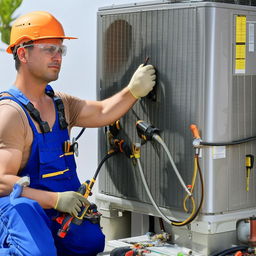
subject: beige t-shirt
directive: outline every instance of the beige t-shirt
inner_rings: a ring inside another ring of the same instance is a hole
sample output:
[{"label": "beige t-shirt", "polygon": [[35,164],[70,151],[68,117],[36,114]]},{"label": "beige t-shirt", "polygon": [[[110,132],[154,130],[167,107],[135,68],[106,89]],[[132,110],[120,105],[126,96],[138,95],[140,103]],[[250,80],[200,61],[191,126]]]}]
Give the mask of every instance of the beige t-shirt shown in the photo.
[{"label": "beige t-shirt", "polygon": [[[25,113],[21,107],[15,102],[11,100],[7,99],[5,100],[0,100],[0,149],[16,149],[22,151],[22,156],[21,169],[24,168],[28,160],[30,153],[31,147],[33,140],[33,133]],[[64,105],[65,115],[69,130],[79,122],[78,116],[84,104],[83,100],[73,96],[64,93],[56,92],[56,96],[60,97],[62,100]],[[38,131],[40,131],[38,124],[34,122],[36,125]]]}]

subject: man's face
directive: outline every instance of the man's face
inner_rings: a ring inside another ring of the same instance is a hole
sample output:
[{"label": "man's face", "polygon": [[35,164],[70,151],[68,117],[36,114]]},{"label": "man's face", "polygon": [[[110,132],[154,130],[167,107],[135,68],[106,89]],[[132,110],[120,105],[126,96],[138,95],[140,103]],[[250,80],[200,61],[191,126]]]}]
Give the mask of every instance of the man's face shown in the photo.
[{"label": "man's face", "polygon": [[62,60],[62,55],[65,50],[65,46],[63,46],[61,39],[43,39],[35,41],[32,45],[26,46],[28,59],[27,64],[27,69],[30,74],[35,78],[47,83],[57,80],[60,71]]}]

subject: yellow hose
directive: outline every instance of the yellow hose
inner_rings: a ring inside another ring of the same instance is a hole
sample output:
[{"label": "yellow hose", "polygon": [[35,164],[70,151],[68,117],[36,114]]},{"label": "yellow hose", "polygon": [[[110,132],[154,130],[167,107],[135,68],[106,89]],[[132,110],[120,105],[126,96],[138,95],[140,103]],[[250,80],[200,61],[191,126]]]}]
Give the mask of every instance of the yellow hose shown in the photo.
[{"label": "yellow hose", "polygon": [[[198,170],[196,158],[194,158],[194,167],[192,180],[191,187],[191,194],[193,194],[195,183],[197,175],[197,172]],[[188,212],[188,210],[186,206],[187,199],[190,197],[187,195],[186,195],[183,201],[183,207],[186,212]]]},{"label": "yellow hose", "polygon": [[189,217],[183,221],[181,222],[174,222],[174,220],[171,224],[175,226],[182,226],[190,222],[191,219],[193,218],[196,211],[196,207],[194,198],[193,197],[193,196],[190,197],[192,204],[192,211]]},{"label": "yellow hose", "polygon": [[[188,210],[186,206],[186,202],[188,198],[191,200],[192,206],[192,211],[189,217],[185,220],[181,222],[172,222],[172,225],[177,226],[181,226],[185,224],[190,222],[190,220],[194,217],[196,210],[196,206],[195,201],[193,196],[186,195],[186,196],[183,201],[183,206],[185,211],[188,212]],[[194,168],[192,180],[191,187],[191,194],[193,194],[193,192],[195,184],[198,168],[197,165],[197,161],[195,157],[194,159]]]}]

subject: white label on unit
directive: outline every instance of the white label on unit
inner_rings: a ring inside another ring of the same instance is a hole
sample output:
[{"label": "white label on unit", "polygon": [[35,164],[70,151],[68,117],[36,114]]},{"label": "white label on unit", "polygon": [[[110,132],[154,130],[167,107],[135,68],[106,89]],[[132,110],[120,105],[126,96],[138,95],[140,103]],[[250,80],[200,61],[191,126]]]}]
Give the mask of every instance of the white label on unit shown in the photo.
[{"label": "white label on unit", "polygon": [[214,146],[213,149],[213,159],[219,159],[226,158],[226,147],[224,146]]},{"label": "white label on unit", "polygon": [[251,23],[249,23],[249,52],[254,52],[255,48],[254,50],[255,47],[254,46],[255,43],[254,36],[255,38],[254,33],[254,28],[255,24]]}]

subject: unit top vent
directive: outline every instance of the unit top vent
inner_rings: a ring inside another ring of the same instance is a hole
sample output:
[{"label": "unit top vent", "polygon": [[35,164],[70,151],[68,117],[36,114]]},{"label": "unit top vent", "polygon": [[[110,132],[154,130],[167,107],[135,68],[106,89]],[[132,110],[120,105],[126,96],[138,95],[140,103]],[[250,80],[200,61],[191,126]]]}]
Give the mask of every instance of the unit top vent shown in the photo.
[{"label": "unit top vent", "polygon": [[134,0],[134,3],[126,4],[114,4],[110,6],[101,7],[100,6],[99,11],[102,11],[112,9],[112,10],[115,9],[137,7],[137,8],[146,7],[164,4],[173,4],[177,3],[178,4],[203,3],[207,4],[208,3],[216,3],[233,4],[247,6],[256,6],[256,0],[160,0],[154,0],[142,2],[136,2],[136,0]]},{"label": "unit top vent", "polygon": [[243,5],[256,6],[256,1],[254,0],[210,0],[210,1],[208,0],[208,2],[220,2],[224,3],[237,4]]},{"label": "unit top vent", "polygon": [[168,0],[165,2],[178,3],[186,3],[203,2],[210,2],[225,3],[234,4],[243,5],[256,6],[256,0]]}]

